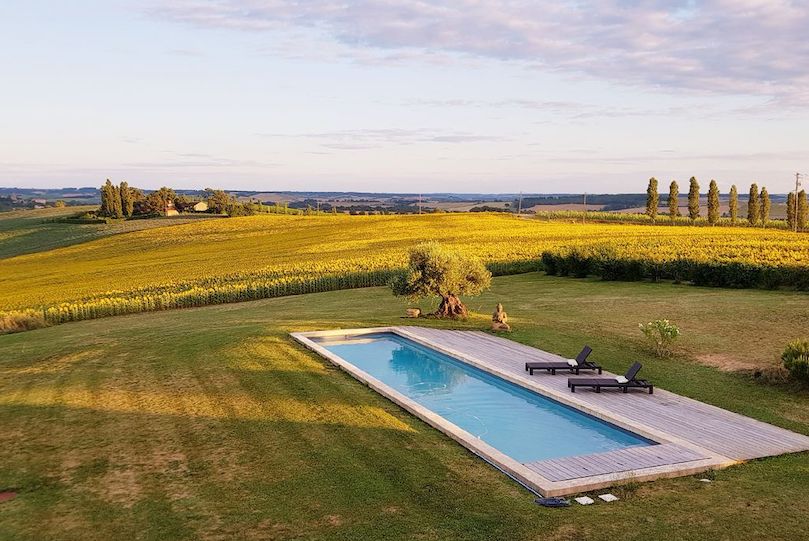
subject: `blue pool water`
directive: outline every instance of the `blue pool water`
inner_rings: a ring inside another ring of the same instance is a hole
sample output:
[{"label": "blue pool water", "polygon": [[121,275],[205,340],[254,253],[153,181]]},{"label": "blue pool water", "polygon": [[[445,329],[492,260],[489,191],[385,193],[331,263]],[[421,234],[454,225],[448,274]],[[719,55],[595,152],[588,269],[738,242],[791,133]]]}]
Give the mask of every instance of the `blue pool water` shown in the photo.
[{"label": "blue pool water", "polygon": [[319,344],[365,372],[511,457],[523,463],[546,459],[603,452],[629,447],[655,444],[641,437],[478,369],[432,349],[391,333],[384,333],[337,341],[323,340]]}]

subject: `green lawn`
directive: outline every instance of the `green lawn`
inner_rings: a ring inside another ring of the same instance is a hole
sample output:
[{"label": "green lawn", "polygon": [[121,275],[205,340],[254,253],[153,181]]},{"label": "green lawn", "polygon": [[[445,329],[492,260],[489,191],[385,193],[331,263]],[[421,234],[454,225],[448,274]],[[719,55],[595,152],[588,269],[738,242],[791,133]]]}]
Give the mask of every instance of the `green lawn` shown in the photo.
[{"label": "green lawn", "polygon": [[0,213],[0,259],[8,258],[30,253],[40,252],[77,244],[112,235],[171,225],[178,225],[212,217],[208,215],[197,215],[121,221],[109,224],[72,224],[56,222],[54,220],[97,208],[95,205],[74,207],[53,208],[29,210],[19,210]]},{"label": "green lawn", "polygon": [[[551,511],[534,505],[530,494],[469,452],[291,341],[288,331],[413,323],[399,318],[404,307],[384,289],[374,288],[95,320],[0,337],[0,490],[15,489],[18,498],[0,505],[0,539],[493,539],[560,540],[671,539],[718,540],[803,539],[806,535],[805,501],[809,482],[809,453],[760,460],[715,473],[714,483],[704,484],[691,477],[617,489],[621,502]],[[645,364],[644,373],[663,387],[809,435],[809,393],[784,386],[765,386],[742,374],[717,370],[696,362],[697,356],[725,354],[749,367],[773,362],[781,345],[806,328],[805,295],[782,292],[721,290],[659,284],[611,283],[529,275],[495,278],[492,291],[469,303],[482,314],[461,325],[424,319],[419,324],[484,329],[495,302],[503,301],[516,329],[511,338],[565,355],[575,354],[585,341],[595,348],[594,358],[615,371],[637,358]],[[640,345],[637,322],[669,316],[685,328],[680,354],[669,360],[651,360]]]}]

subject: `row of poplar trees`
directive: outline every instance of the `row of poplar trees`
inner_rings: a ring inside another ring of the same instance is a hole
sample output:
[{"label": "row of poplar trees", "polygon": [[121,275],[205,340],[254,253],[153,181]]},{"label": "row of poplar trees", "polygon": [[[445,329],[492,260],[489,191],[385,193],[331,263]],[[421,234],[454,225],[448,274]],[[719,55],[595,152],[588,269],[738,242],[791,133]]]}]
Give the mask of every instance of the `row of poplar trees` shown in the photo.
[{"label": "row of poplar trees", "polygon": [[[765,186],[759,191],[757,184],[753,183],[750,187],[747,212],[747,221],[751,226],[759,225],[766,226],[770,219],[771,200]],[[806,192],[802,189],[797,196],[797,203],[793,192],[789,193],[787,203],[787,221],[789,228],[805,229],[809,223],[809,206]],[[708,192],[708,211],[707,220],[710,225],[718,224],[720,217],[719,189],[715,180],[711,180]],[[700,188],[696,177],[691,177],[688,196],[688,215],[693,224],[700,216]],[[654,221],[657,217],[659,200],[657,179],[653,177],[649,181],[647,192],[646,214]],[[679,187],[676,181],[671,181],[668,199],[669,218],[673,221],[681,214],[679,208]],[[729,215],[731,224],[736,225],[738,221],[738,191],[734,184],[729,191]]]},{"label": "row of poplar trees", "polygon": [[135,202],[144,197],[141,191],[134,188],[130,188],[127,182],[122,182],[117,186],[113,184],[108,178],[101,189],[101,205],[98,214],[102,216],[117,218],[130,217],[133,215]]}]

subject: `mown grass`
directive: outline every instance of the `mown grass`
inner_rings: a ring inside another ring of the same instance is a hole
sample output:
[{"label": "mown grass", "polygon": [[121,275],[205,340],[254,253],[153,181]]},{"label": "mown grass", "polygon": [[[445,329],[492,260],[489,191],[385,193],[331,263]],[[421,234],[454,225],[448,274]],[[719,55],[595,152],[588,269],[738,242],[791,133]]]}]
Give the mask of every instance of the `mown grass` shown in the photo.
[{"label": "mown grass", "polygon": [[183,216],[177,217],[122,221],[109,224],[71,224],[56,221],[83,211],[95,210],[96,206],[69,207],[11,211],[0,213],[0,259],[50,250],[82,243],[116,234],[194,222],[205,216]]},{"label": "mown grass", "polygon": [[[802,505],[809,480],[809,453],[761,460],[718,472],[709,485],[690,478],[660,481],[621,491],[622,502],[558,510],[536,507],[527,492],[456,444],[288,339],[288,331],[413,323],[399,318],[404,308],[383,288],[372,288],[88,321],[0,337],[0,490],[15,489],[18,498],[0,505],[0,539],[543,539],[673,539],[716,540],[801,539],[807,524]],[[778,335],[773,342],[792,338],[778,330],[804,311],[788,292],[710,290],[662,284],[620,284],[529,275],[496,278],[492,291],[470,302],[482,314],[460,324],[424,319],[419,325],[484,329],[494,302],[503,301],[515,327],[514,339],[562,354],[574,354],[585,341],[595,347],[595,357],[613,371],[635,359],[644,361],[646,374],[663,387],[809,434],[809,394],[789,387],[763,386],[745,376],[702,366],[693,359],[698,352],[764,350],[746,328],[724,323],[738,313],[761,319],[759,336]],[[668,308],[693,316],[679,321],[686,329],[681,351],[669,360],[650,359],[641,344],[634,326]]]}]

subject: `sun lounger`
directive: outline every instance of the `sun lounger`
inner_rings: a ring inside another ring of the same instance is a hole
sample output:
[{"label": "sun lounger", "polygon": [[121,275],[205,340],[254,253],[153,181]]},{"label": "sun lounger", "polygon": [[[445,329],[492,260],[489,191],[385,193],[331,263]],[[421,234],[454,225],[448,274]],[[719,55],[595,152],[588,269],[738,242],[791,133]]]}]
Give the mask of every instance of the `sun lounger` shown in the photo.
[{"label": "sun lounger", "polygon": [[575,359],[569,361],[549,362],[525,362],[525,369],[531,376],[535,370],[545,370],[555,376],[557,370],[567,370],[578,375],[581,370],[597,370],[600,375],[603,369],[598,365],[592,362],[588,362],[587,359],[593,349],[586,345]]},{"label": "sun lounger", "polygon": [[625,375],[612,378],[568,378],[568,386],[574,393],[577,387],[588,387],[594,389],[596,393],[600,392],[602,388],[620,388],[626,394],[630,388],[648,389],[649,394],[653,394],[653,385],[648,381],[641,379],[637,379],[637,375],[643,366],[636,361],[629,369]]}]

